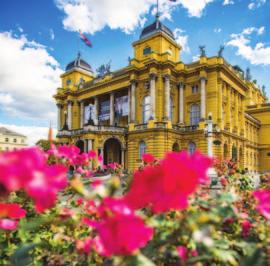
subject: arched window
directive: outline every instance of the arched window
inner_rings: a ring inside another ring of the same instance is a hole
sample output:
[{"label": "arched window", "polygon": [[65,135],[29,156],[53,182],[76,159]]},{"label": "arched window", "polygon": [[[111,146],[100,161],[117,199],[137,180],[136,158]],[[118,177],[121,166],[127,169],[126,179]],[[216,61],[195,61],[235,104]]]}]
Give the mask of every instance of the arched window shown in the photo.
[{"label": "arched window", "polygon": [[225,142],[223,150],[224,156],[223,155],[224,159],[228,159],[228,146]]},{"label": "arched window", "polygon": [[237,148],[238,147],[234,146],[232,148],[232,160],[237,161],[238,159],[238,153]]},{"label": "arched window", "polygon": [[197,104],[192,104],[190,110],[190,124],[191,126],[195,126],[199,124],[200,118],[200,106]]},{"label": "arched window", "polygon": [[142,112],[143,122],[144,124],[147,123],[150,118],[151,105],[150,104],[150,96],[145,96],[143,99],[142,108]]},{"label": "arched window", "polygon": [[188,151],[191,156],[196,150],[196,144],[194,142],[190,142],[188,145]]},{"label": "arched window", "polygon": [[173,118],[173,107],[174,109],[173,103],[173,99],[174,98],[170,97],[170,107],[169,120],[171,120],[172,122]]},{"label": "arched window", "polygon": [[172,150],[175,152],[179,152],[180,150],[179,145],[176,141],[173,145]]},{"label": "arched window", "polygon": [[146,152],[146,145],[144,141],[141,141],[139,144],[139,158],[142,159],[142,157]]}]

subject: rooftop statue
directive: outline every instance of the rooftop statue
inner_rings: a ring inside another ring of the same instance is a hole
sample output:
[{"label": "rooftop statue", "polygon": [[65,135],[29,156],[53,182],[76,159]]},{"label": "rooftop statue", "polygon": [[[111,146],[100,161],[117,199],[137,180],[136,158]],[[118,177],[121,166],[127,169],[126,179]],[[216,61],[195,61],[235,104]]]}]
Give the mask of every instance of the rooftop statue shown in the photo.
[{"label": "rooftop statue", "polygon": [[202,46],[199,46],[200,53],[200,57],[205,57],[206,56],[205,45],[200,45]]},{"label": "rooftop statue", "polygon": [[224,45],[221,45],[219,51],[218,50],[218,55],[219,57],[223,57],[223,54],[225,47]]},{"label": "rooftop statue", "polygon": [[99,78],[104,77],[106,75],[111,73],[111,62],[110,60],[107,64],[103,64],[96,70],[98,75],[96,76]]}]

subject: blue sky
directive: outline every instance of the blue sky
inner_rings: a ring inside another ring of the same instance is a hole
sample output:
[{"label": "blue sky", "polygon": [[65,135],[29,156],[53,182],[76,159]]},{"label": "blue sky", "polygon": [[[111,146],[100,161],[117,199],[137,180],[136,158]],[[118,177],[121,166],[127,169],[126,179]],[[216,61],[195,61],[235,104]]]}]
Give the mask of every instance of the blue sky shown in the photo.
[{"label": "blue sky", "polygon": [[[51,97],[59,83],[59,75],[68,63],[73,60],[80,49],[84,58],[91,64],[94,70],[102,64],[111,60],[113,70],[126,66],[129,56],[133,57],[132,42],[138,39],[142,28],[153,21],[154,6],[155,0],[29,0],[25,1],[17,0],[2,0],[1,4],[0,17],[0,57],[2,62],[0,66],[0,124],[9,125],[30,135],[31,143],[34,135],[38,138],[42,128],[43,135],[47,133],[46,128],[50,120],[56,125],[56,110]],[[268,95],[270,95],[270,0],[179,0],[173,3],[167,0],[160,0],[162,20],[165,24],[175,31],[177,39],[184,49],[181,56],[182,61],[186,63],[192,62],[198,54],[198,46],[205,44],[208,57],[216,55],[221,43],[226,46],[224,56],[229,63],[239,65],[244,69],[250,67],[253,78],[258,80],[258,84],[266,86]],[[79,39],[77,33],[79,29],[83,30],[93,44],[93,48],[86,47]]]}]

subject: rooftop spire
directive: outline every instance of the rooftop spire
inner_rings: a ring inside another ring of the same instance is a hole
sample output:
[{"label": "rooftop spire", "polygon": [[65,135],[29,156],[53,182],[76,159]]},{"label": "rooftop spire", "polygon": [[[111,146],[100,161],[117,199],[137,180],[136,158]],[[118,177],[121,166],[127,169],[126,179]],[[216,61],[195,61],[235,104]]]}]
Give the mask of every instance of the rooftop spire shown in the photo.
[{"label": "rooftop spire", "polygon": [[51,125],[51,121],[50,120],[50,125],[48,133],[48,140],[51,145],[53,142],[53,130]]}]

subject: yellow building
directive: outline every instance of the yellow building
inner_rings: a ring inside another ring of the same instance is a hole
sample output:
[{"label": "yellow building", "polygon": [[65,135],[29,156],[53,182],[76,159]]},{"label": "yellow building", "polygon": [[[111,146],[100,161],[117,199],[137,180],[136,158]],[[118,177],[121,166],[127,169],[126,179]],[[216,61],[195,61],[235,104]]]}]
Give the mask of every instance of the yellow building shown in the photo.
[{"label": "yellow building", "polygon": [[8,151],[15,150],[19,149],[24,148],[27,146],[27,137],[23,135],[10,130],[4,127],[0,127],[0,151]]},{"label": "yellow building", "polygon": [[75,144],[83,151],[94,149],[104,156],[104,163],[115,161],[121,163],[130,170],[136,168],[141,162],[141,157],[144,152],[151,153],[158,158],[162,157],[166,151],[187,149],[191,153],[196,149],[209,154],[209,139],[205,131],[207,118],[211,116],[213,124],[213,130],[211,144],[214,156],[237,159],[241,167],[254,171],[265,171],[270,170],[270,126],[270,107],[265,96],[257,86],[241,73],[241,69],[229,65],[222,56],[222,50],[217,57],[207,57],[202,46],[200,60],[187,65],[183,63],[180,56],[181,48],[176,42],[171,30],[162,24],[157,17],[155,22],[143,29],[138,41],[133,43],[134,55],[128,66],[112,73],[105,67],[101,68],[98,76],[94,76],[91,66],[78,56],[75,60],[68,65],[65,72],[61,77],[62,81],[62,87],[57,89],[55,97],[58,108],[58,142]]}]

